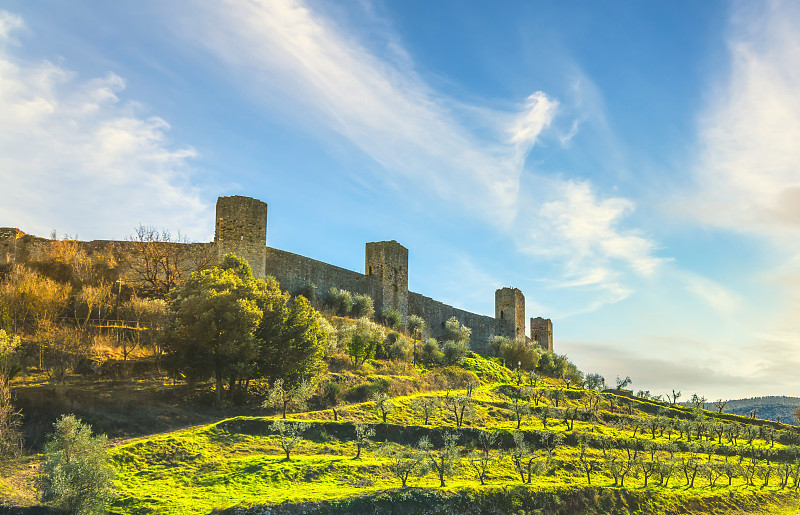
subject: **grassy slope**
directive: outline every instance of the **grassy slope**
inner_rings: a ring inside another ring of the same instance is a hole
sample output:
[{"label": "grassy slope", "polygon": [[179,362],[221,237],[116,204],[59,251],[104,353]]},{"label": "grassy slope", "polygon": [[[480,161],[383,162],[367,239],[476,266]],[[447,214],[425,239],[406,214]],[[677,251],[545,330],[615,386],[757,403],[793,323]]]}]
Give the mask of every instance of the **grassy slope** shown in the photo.
[{"label": "grassy slope", "polygon": [[[361,421],[376,425],[376,441],[390,441],[396,445],[413,444],[425,433],[436,442],[437,426],[453,426],[452,417],[442,411],[424,427],[409,406],[416,394],[392,399],[398,408],[383,426],[371,403],[352,404],[340,410],[340,422],[332,422],[331,410],[294,414],[295,419],[313,421],[304,441],[293,452],[291,461],[286,461],[266,418],[239,417],[182,431],[132,441],[114,448],[111,454],[120,471],[117,487],[120,495],[113,508],[116,513],[206,513],[234,506],[274,505],[280,503],[323,503],[297,506],[304,511],[359,511],[358,506],[384,501],[416,511],[413,506],[463,506],[480,506],[481,499],[489,505],[523,509],[534,501],[551,505],[549,512],[568,512],[573,509],[608,511],[611,507],[621,513],[693,512],[702,513],[727,513],[735,505],[737,510],[767,513],[796,513],[800,506],[796,492],[781,491],[776,487],[756,488],[745,485],[740,477],[731,486],[709,488],[706,480],[698,477],[695,488],[685,489],[681,472],[677,472],[667,487],[643,487],[642,479],[628,478],[624,489],[612,487],[612,478],[605,473],[594,476],[591,489],[579,467],[577,446],[573,435],[556,453],[554,473],[535,477],[531,485],[522,486],[509,458],[493,462],[487,486],[481,487],[468,464],[441,489],[433,473],[410,479],[411,490],[399,491],[400,482],[389,472],[388,461],[375,455],[375,444],[362,453],[362,459],[355,461],[352,421]],[[497,382],[485,382],[475,391],[476,415],[462,431],[460,443],[466,451],[478,429],[495,429],[508,433],[517,427],[506,394],[514,389]],[[572,432],[624,439],[633,438],[631,431],[593,422],[576,422]],[[652,403],[634,401],[611,412],[606,401],[600,414],[603,420],[624,419],[629,413],[642,416],[656,408]],[[507,381],[513,377],[486,360],[476,359],[469,365]],[[535,416],[524,419],[521,429],[530,433],[543,428]],[[582,406],[584,392],[571,388],[567,406]],[[548,429],[569,435],[560,420],[552,420]],[[590,449],[589,454],[601,462],[602,450]],[[769,448],[769,441],[755,440],[755,448]],[[649,442],[668,443],[667,437],[646,438]],[[685,416],[680,409],[667,409],[674,417]],[[510,446],[510,434],[505,434],[505,445]],[[785,449],[785,445],[777,442],[774,449]],[[445,396],[444,391],[426,395]],[[629,402],[615,398],[617,404]]]}]

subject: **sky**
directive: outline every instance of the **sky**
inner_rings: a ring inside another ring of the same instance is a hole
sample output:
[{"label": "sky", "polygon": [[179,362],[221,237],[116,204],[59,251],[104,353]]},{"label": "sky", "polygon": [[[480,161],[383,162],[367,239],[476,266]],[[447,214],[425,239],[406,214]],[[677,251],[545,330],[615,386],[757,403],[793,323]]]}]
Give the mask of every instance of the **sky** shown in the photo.
[{"label": "sky", "polygon": [[0,224],[44,237],[56,233],[82,239],[124,239],[140,224],[158,226],[203,242],[213,239],[215,200],[220,195],[247,195],[269,203],[267,245],[362,272],[365,242],[395,239],[409,249],[409,289],[464,309],[492,316],[495,289],[508,285],[524,291],[528,316],[553,319],[555,348],[585,371],[632,378],[632,389],[729,399],[765,395],[800,396],[800,40],[800,4],[793,2],[734,2],[681,0],[669,2],[508,1],[497,3],[450,0],[194,0],[44,1],[4,0],[0,14]]}]

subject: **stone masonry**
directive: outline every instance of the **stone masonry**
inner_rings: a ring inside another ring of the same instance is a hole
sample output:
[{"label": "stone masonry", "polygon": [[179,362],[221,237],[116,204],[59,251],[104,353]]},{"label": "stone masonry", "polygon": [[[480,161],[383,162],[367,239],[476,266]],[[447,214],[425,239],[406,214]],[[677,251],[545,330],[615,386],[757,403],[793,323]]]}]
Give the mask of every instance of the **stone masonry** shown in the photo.
[{"label": "stone masonry", "polygon": [[[525,297],[519,289],[507,287],[495,291],[495,313],[493,317],[473,313],[453,307],[420,294],[408,290],[408,249],[394,240],[365,243],[365,273],[363,274],[288,252],[268,247],[266,243],[267,221],[267,204],[259,200],[243,196],[218,197],[214,242],[209,244],[187,244],[190,253],[215,252],[218,260],[231,251],[247,260],[256,278],[263,278],[269,275],[277,279],[283,290],[294,293],[313,284],[321,296],[334,287],[372,296],[377,313],[387,309],[397,309],[405,322],[410,315],[420,316],[425,321],[431,335],[437,338],[442,335],[446,321],[453,316],[472,329],[471,346],[476,352],[487,353],[489,339],[495,335],[527,341],[537,341],[545,351],[553,352],[552,321],[539,317],[530,319],[530,340],[525,336]],[[43,255],[54,240],[27,235],[18,229],[0,227],[0,265],[23,263]],[[136,242],[99,240],[88,242],[77,242],[91,255],[111,245],[124,249]]]}]

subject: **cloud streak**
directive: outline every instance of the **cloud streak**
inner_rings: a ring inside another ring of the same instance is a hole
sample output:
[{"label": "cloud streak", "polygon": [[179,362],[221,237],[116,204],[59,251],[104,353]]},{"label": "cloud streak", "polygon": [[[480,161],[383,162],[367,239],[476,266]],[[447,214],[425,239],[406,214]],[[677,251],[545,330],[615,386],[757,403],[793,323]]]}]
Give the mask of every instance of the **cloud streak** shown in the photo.
[{"label": "cloud streak", "polygon": [[[542,91],[532,93],[515,110],[495,111],[479,106],[465,106],[434,91],[418,74],[399,40],[391,37],[386,49],[369,48],[298,0],[230,0],[220,4],[204,4],[182,34],[212,53],[236,76],[247,79],[254,91],[269,92],[259,96],[272,110],[289,103],[295,111],[291,118],[319,130],[320,125],[350,142],[381,165],[382,178],[391,184],[402,180],[407,188],[459,208],[512,235],[525,234],[521,247],[536,246],[541,235],[532,233],[531,226],[543,227],[548,236],[548,252],[533,252],[542,259],[576,254],[565,273],[582,276],[589,261],[599,256],[607,267],[629,267],[639,274],[650,275],[661,263],[653,254],[656,245],[640,233],[619,230],[621,220],[633,212],[635,204],[624,198],[599,199],[588,184],[550,180],[556,187],[543,189],[555,195],[545,201],[520,185],[527,157],[558,114],[559,102]],[[606,287],[615,290],[614,299],[625,298],[616,276]],[[528,205],[541,205],[541,212],[531,214]],[[477,124],[469,125],[463,120],[474,119],[479,113]],[[578,130],[574,125],[570,137]]]},{"label": "cloud streak", "polygon": [[[36,62],[16,58],[6,44],[0,47],[0,182],[7,193],[0,207],[0,225],[12,225],[37,235],[47,235],[56,223],[59,230],[90,238],[125,238],[137,223],[157,223],[167,220],[191,236],[205,236],[209,209],[200,199],[196,188],[190,186],[188,160],[197,154],[191,147],[175,148],[168,141],[169,124],[157,116],[142,116],[140,107],[119,98],[125,87],[124,79],[112,73],[102,78],[83,79],[70,70],[47,61]],[[24,26],[20,17],[0,10],[0,39],[10,41],[14,30]],[[151,219],[142,219],[142,213],[148,213]],[[92,220],[91,228],[86,226],[86,219]]]}]

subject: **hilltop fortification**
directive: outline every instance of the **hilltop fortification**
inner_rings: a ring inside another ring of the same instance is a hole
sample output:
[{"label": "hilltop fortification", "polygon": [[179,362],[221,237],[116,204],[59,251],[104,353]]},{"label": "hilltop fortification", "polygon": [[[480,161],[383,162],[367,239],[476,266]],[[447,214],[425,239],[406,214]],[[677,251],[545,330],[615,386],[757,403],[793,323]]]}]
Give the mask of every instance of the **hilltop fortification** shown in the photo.
[{"label": "hilltop fortification", "polygon": [[[391,308],[399,311],[404,321],[411,315],[420,316],[427,324],[433,337],[442,336],[447,319],[453,317],[472,329],[471,346],[476,352],[487,353],[489,340],[493,335],[526,340],[535,340],[547,351],[553,351],[552,321],[539,317],[530,319],[530,337],[525,335],[525,297],[518,288],[500,288],[495,293],[495,315],[491,317],[462,310],[409,290],[408,249],[396,241],[367,242],[365,250],[365,270],[363,274],[296,254],[267,246],[267,204],[259,200],[243,196],[218,197],[216,208],[215,236],[213,243],[168,243],[182,248],[185,267],[191,267],[215,255],[217,260],[231,251],[247,260],[257,278],[275,276],[283,289],[293,293],[312,285],[322,294],[334,287],[372,296],[377,312]],[[23,263],[41,258],[56,241],[26,234],[18,229],[0,227],[0,264]],[[142,242],[95,240],[87,242],[76,242],[90,257],[112,249],[135,249]],[[121,266],[115,271],[121,280],[136,281],[134,266]]]}]

